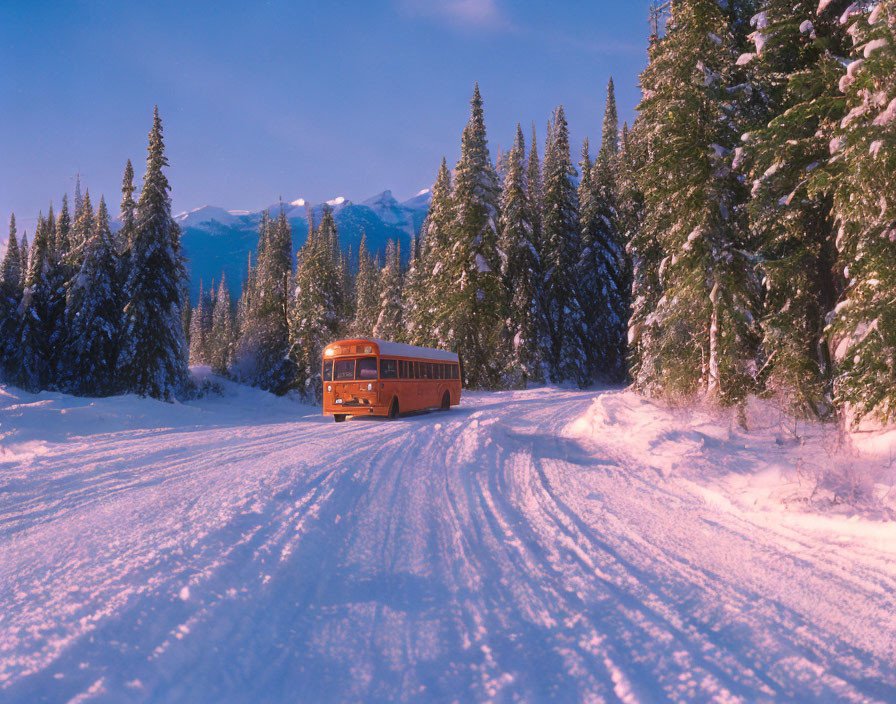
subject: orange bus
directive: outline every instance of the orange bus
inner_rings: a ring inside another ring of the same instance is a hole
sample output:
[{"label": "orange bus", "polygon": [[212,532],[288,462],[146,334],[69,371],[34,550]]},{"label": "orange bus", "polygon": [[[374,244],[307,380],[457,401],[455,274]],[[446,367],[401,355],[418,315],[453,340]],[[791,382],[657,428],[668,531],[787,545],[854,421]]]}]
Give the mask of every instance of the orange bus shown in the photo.
[{"label": "orange bus", "polygon": [[447,409],[460,403],[461,389],[459,362],[457,354],[446,351],[372,339],[361,338],[338,341],[327,346],[323,353],[323,414],[332,415],[337,423],[355,415],[396,417],[401,413],[433,408]]}]

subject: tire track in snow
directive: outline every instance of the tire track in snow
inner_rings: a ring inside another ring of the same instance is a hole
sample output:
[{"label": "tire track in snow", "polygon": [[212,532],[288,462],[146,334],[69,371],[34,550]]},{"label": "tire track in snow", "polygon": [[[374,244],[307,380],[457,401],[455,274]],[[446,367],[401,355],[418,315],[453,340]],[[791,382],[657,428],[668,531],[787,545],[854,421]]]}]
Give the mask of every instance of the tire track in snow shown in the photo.
[{"label": "tire track in snow", "polygon": [[[692,487],[614,449],[591,448],[564,436],[564,426],[584,411],[594,394],[551,389],[469,397],[460,409],[384,422],[322,423],[320,418],[180,427],[156,433],[142,429],[70,440],[50,447],[24,470],[0,466],[0,484],[13,487],[0,504],[3,538],[0,544],[0,586],[14,584],[23,594],[0,598],[0,699],[22,702],[82,695],[122,701],[204,701],[234,697],[261,700],[653,700],[662,699],[893,700],[896,674],[880,642],[861,646],[835,629],[809,601],[780,590],[786,578],[829,584],[828,601],[850,595],[860,604],[843,604],[844,613],[881,618],[894,579],[871,549],[855,572],[848,569],[851,552],[834,547],[828,565],[812,560],[826,548],[812,533],[758,524],[735,507],[712,506]],[[81,591],[66,597],[59,586],[75,582]],[[896,633],[896,625],[882,621],[881,637]],[[81,458],[92,467],[81,476],[73,464]],[[116,465],[125,447],[132,462]],[[736,563],[754,559],[753,573]]]}]

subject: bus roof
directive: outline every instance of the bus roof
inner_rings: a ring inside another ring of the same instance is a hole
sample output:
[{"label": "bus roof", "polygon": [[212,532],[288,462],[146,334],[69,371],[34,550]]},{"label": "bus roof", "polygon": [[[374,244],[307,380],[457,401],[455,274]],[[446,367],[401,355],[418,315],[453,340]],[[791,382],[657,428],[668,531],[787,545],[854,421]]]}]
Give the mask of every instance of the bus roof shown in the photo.
[{"label": "bus roof", "polygon": [[[385,356],[406,357],[446,362],[458,362],[458,355],[452,352],[381,340],[373,338],[357,338],[358,341],[364,341],[373,343],[377,345],[381,356]],[[337,342],[332,344],[341,344]]]}]

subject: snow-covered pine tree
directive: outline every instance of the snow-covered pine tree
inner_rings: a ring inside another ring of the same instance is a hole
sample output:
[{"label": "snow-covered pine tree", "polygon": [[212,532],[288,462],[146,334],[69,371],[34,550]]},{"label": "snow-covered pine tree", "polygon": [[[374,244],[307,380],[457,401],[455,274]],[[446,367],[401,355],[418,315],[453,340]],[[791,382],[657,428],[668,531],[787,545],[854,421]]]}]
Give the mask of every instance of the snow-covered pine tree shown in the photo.
[{"label": "snow-covered pine tree", "polygon": [[525,144],[521,128],[518,124],[515,139],[506,160],[501,202],[500,233],[499,246],[504,255],[502,262],[502,274],[510,299],[507,326],[510,352],[508,372],[512,380],[524,387],[530,383],[539,383],[543,381],[542,361],[540,357],[539,327],[541,319],[539,287],[542,279],[539,257],[533,237],[532,215],[525,175]]},{"label": "snow-covered pine tree", "polygon": [[453,224],[454,210],[452,196],[451,175],[443,156],[432,191],[432,201],[421,231],[419,251],[421,274],[421,289],[418,301],[415,305],[409,340],[412,344],[430,347],[438,346],[444,348],[449,347],[450,311],[440,304],[446,290],[449,277],[451,253],[451,229]]},{"label": "snow-covered pine tree", "polygon": [[607,88],[607,98],[602,128],[602,141],[597,160],[602,160],[608,164],[613,165],[618,154],[619,140],[618,114],[615,96],[614,78],[610,77]]},{"label": "snow-covered pine tree", "polygon": [[264,294],[261,290],[260,271],[265,254],[266,247],[269,239],[273,237],[272,231],[273,227],[269,211],[265,210],[261,214],[259,226],[259,237],[256,249],[256,263],[254,267],[250,264],[252,286],[251,299],[253,303],[252,310],[254,310],[256,305],[262,300]]},{"label": "snow-covered pine tree", "polygon": [[239,356],[240,343],[243,333],[247,328],[252,308],[252,300],[255,286],[254,282],[255,274],[255,270],[252,261],[251,251],[247,258],[247,271],[245,280],[243,282],[240,296],[237,305],[235,321],[235,336],[234,357],[235,361]]},{"label": "snow-covered pine tree", "polygon": [[4,379],[13,379],[15,368],[15,353],[18,346],[20,319],[18,311],[23,291],[23,273],[21,269],[21,256],[18,243],[15,216],[13,212],[10,219],[7,249],[0,270],[0,375]]},{"label": "snow-covered pine tree", "polygon": [[403,300],[402,323],[402,340],[408,342],[414,338],[421,320],[421,309],[425,288],[424,273],[420,239],[415,235],[411,237],[409,262],[404,278],[402,294]]},{"label": "snow-covered pine tree", "polygon": [[66,325],[68,334],[65,343],[65,363],[61,381],[62,388],[77,395],[105,396],[115,392],[115,372],[118,350],[122,300],[119,278],[117,252],[109,224],[109,215],[105,201],[101,198],[92,236],[86,243],[83,252],[83,265],[68,286],[68,304],[66,310]]},{"label": "snow-covered pine tree", "polygon": [[579,218],[582,247],[577,269],[577,277],[582,308],[585,320],[586,353],[589,377],[617,381],[625,378],[626,368],[625,332],[628,321],[626,259],[617,210],[618,124],[612,78],[608,86],[608,95],[603,127],[602,147],[593,165],[588,162],[587,151],[583,154],[582,175],[579,186]]},{"label": "snow-covered pine tree", "polygon": [[345,272],[346,262],[339,242],[337,226],[332,208],[326,207],[322,213],[318,236],[322,244],[326,249],[326,255],[329,261],[334,268],[334,277],[332,281],[330,294],[333,308],[339,322],[338,329],[342,327],[346,312],[347,291],[345,287],[346,279]]},{"label": "snow-covered pine tree", "polygon": [[188,304],[184,296],[185,267],[180,242],[180,229],[171,216],[170,187],[163,169],[168,163],[164,151],[161,120],[156,106],[154,111],[153,126],[149,136],[147,167],[137,208],[133,241],[129,249],[129,270],[123,293],[125,302],[122,325],[122,344],[118,360],[119,387],[125,391],[168,400],[184,391],[188,382],[187,358],[182,320],[182,307]]},{"label": "snow-covered pine tree", "polygon": [[840,84],[846,93],[848,112],[840,123],[840,132],[830,146],[834,154],[834,213],[839,226],[837,245],[847,285],[829,327],[837,366],[835,385],[836,398],[855,422],[866,416],[884,421],[896,419],[896,1],[881,0],[865,11],[853,6],[842,15],[854,40],[849,67]]},{"label": "snow-covered pine tree", "polygon": [[642,388],[669,393],[694,393],[702,390],[720,402],[736,402],[751,389],[751,365],[754,359],[755,318],[759,288],[748,251],[746,224],[741,210],[746,198],[744,186],[731,169],[730,158],[740,134],[732,94],[729,90],[737,52],[727,21],[716,0],[675,0],[665,36],[652,46],[649,63],[641,78],[643,94],[638,120],[651,157],[639,173],[645,199],[645,217],[639,239],[656,242],[664,255],[658,273],[664,291],[655,311],[639,324],[650,329],[640,337],[641,357],[638,382]]},{"label": "snow-covered pine tree", "polygon": [[74,191],[74,219],[76,223],[79,220],[81,216],[83,204],[83,200],[81,191],[80,176],[79,171],[76,175],[76,179]]},{"label": "snow-covered pine tree", "polygon": [[642,240],[640,236],[643,207],[643,197],[638,184],[638,171],[645,158],[644,152],[636,140],[636,133],[624,122],[617,165],[618,182],[617,187],[619,220],[621,237],[625,247],[626,301],[628,337],[627,358],[629,377],[639,379],[641,339],[637,332],[662,296],[657,273],[662,256],[658,247],[650,247],[651,242],[655,242],[655,238]]},{"label": "snow-covered pine tree", "polygon": [[399,248],[391,238],[387,244],[385,255],[385,265],[382,272],[381,279],[378,316],[373,331],[376,338],[389,341],[402,342],[404,330],[402,316],[403,305],[402,296],[402,275]]},{"label": "snow-covered pine tree", "polygon": [[19,268],[22,273],[23,280],[23,284],[29,270],[29,266],[31,250],[27,235],[27,231],[24,231],[21,243],[19,248],[20,262]]},{"label": "snow-covered pine tree", "polygon": [[532,139],[526,164],[526,181],[527,193],[530,206],[530,215],[532,223],[532,240],[536,250],[540,252],[544,201],[542,170],[538,152],[536,128],[533,120],[532,127]]},{"label": "snow-covered pine tree", "polygon": [[190,305],[189,296],[185,297],[185,303],[183,308],[181,317],[182,321],[182,327],[184,331],[185,342],[185,346],[187,357],[187,362],[189,365],[189,357],[191,353],[192,315],[192,306]]},{"label": "snow-covered pine tree", "polygon": [[816,0],[765,0],[761,13],[754,17],[754,53],[744,54],[739,61],[752,71],[751,78],[766,108],[760,126],[746,135],[745,159],[749,160],[753,189],[749,209],[751,230],[757,240],[765,291],[762,321],[763,380],[799,414],[822,415],[830,411],[832,365],[824,332],[826,315],[833,309],[840,286],[835,270],[836,252],[830,188],[816,188],[812,171],[829,160],[829,145],[845,102],[837,86],[841,73],[840,58],[848,53],[846,29],[837,21],[850,0],[833,0],[822,13],[816,15]]},{"label": "snow-covered pine tree", "polygon": [[366,236],[363,232],[359,250],[358,272],[355,281],[355,290],[356,296],[355,315],[352,327],[353,334],[362,337],[368,337],[373,335],[379,311],[379,283],[380,273],[373,261],[367,248]]},{"label": "snow-covered pine tree", "polygon": [[584,347],[586,343],[586,325],[576,280],[576,267],[580,258],[581,240],[579,233],[577,188],[574,180],[577,174],[571,162],[567,122],[563,109],[561,105],[554,113],[549,131],[551,138],[546,148],[544,166],[544,206],[541,259],[543,274],[543,324],[545,347],[542,352],[551,382],[569,381],[583,386],[591,381]]},{"label": "snow-covered pine tree", "polygon": [[[63,369],[69,361],[66,352],[67,325],[66,320],[67,294],[66,290],[70,277],[70,268],[67,263],[68,253],[67,246],[69,237],[67,233],[60,234],[51,203],[48,213],[47,222],[47,232],[48,244],[46,277],[48,288],[47,314],[48,336],[48,347],[46,352],[47,364],[47,389],[58,389]],[[63,212],[68,220],[67,207]],[[68,230],[68,221],[63,224]]]},{"label": "snow-covered pine tree", "polygon": [[231,297],[223,271],[215,300],[210,338],[208,342],[209,363],[213,372],[220,375],[226,375],[233,359],[234,345],[234,324]]},{"label": "snow-covered pine tree", "polygon": [[95,217],[88,188],[86,189],[76,218],[72,228],[69,260],[69,264],[75,271],[79,270],[83,263],[84,251],[86,244],[92,237],[95,226]]},{"label": "snow-covered pine tree", "polygon": [[290,389],[295,377],[295,369],[288,357],[290,349],[288,319],[289,282],[292,271],[292,241],[291,228],[282,208],[275,224],[265,213],[262,218],[258,250],[258,263],[255,270],[254,287],[245,325],[241,332],[234,365],[238,378],[266,390],[282,395]]},{"label": "snow-covered pine tree", "polygon": [[[121,227],[115,235],[116,250],[119,254],[119,277],[123,286],[130,268],[129,258],[136,225],[136,210],[137,206],[133,196],[135,189],[133,181],[134,173],[130,159],[127,160],[122,181],[120,209]],[[184,311],[192,310],[189,305],[184,305]]]},{"label": "snow-covered pine tree", "polygon": [[455,348],[461,358],[465,385],[474,388],[496,388],[502,385],[507,355],[503,330],[506,317],[507,296],[500,275],[501,259],[497,246],[497,222],[499,218],[499,188],[488,150],[481,95],[477,83],[471,102],[471,116],[463,134],[460,158],[455,169],[452,201],[454,216],[450,232],[449,258],[446,262],[445,286],[436,305],[436,323],[441,328],[439,344]]},{"label": "snow-covered pine tree", "polygon": [[212,298],[201,279],[197,304],[190,315],[189,340],[189,364],[194,365],[202,365],[211,363],[209,351],[213,310]]},{"label": "snow-covered pine tree", "polygon": [[294,279],[289,312],[290,356],[296,365],[296,385],[306,399],[314,401],[320,399],[322,392],[321,368],[323,348],[333,340],[340,326],[337,302],[334,292],[338,284],[338,270],[333,257],[333,232],[338,239],[334,222],[325,224],[326,220],[333,220],[331,209],[325,206],[320,226],[316,231],[312,228],[298,258],[298,264]]},{"label": "snow-covered pine tree", "polygon": [[50,284],[47,277],[50,267],[51,254],[47,222],[40,213],[29,260],[29,266],[24,285],[23,295],[18,310],[21,320],[18,349],[16,350],[15,365],[16,369],[15,378],[17,384],[26,390],[36,392],[46,388],[50,377],[48,363],[49,338],[52,331],[49,320]]},{"label": "snow-covered pine tree", "polygon": [[67,194],[63,194],[62,205],[56,225],[56,229],[55,248],[57,257],[62,263],[70,275],[70,265],[68,261],[71,252],[72,242],[72,223],[69,208]]},{"label": "snow-covered pine tree", "polygon": [[3,285],[13,290],[21,291],[23,274],[21,267],[21,258],[17,236],[17,230],[15,214],[11,213],[7,246],[0,274]]},{"label": "snow-covered pine tree", "polygon": [[603,159],[604,174],[597,174],[598,162],[591,164],[586,140],[580,165],[581,175],[578,191],[581,250],[576,269],[576,277],[584,321],[584,350],[587,362],[587,374],[589,378],[620,380],[624,373],[624,348],[622,334],[625,317],[623,307],[621,262],[623,257],[618,238],[618,225],[615,207],[615,185],[608,155]]}]

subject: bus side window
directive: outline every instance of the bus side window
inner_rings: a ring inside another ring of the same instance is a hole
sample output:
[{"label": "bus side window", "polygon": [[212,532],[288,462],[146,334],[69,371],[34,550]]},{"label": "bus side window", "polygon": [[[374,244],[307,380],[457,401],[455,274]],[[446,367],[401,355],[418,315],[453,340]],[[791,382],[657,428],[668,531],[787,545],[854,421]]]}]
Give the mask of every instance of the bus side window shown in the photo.
[{"label": "bus side window", "polygon": [[380,359],[380,379],[396,379],[398,374],[397,369],[397,362],[393,359]]},{"label": "bus side window", "polygon": [[416,379],[420,379],[419,368],[419,363],[415,361],[416,362],[411,362],[412,371],[411,372],[411,378]]},{"label": "bus side window", "polygon": [[441,363],[437,365],[437,373],[438,379],[442,380],[443,379],[445,378],[445,365]]},{"label": "bus side window", "polygon": [[330,360],[324,362],[323,369],[323,381],[332,381],[333,362]]},{"label": "bus side window", "polygon": [[452,364],[451,367],[451,378],[455,380],[459,378],[458,370],[458,366],[456,364]]}]

